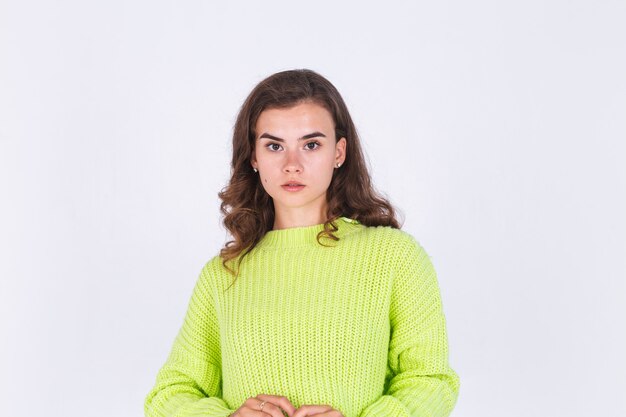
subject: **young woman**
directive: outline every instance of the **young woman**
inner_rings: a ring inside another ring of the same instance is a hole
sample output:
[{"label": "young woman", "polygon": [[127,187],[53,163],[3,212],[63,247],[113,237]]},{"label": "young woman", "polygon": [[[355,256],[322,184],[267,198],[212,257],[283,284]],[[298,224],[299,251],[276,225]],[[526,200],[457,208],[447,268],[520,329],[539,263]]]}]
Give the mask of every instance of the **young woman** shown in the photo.
[{"label": "young woman", "polygon": [[310,70],[289,70],[270,75],[253,89],[241,108],[234,128],[231,176],[228,186],[221,191],[223,222],[234,239],[204,265],[192,293],[186,315],[166,361],[156,376],[156,383],[145,399],[145,416],[270,417],[357,417],[448,416],[456,404],[460,379],[449,365],[446,327],[435,269],[423,247],[409,234],[401,230],[391,204],[374,191],[354,124],[342,98],[330,81]]}]

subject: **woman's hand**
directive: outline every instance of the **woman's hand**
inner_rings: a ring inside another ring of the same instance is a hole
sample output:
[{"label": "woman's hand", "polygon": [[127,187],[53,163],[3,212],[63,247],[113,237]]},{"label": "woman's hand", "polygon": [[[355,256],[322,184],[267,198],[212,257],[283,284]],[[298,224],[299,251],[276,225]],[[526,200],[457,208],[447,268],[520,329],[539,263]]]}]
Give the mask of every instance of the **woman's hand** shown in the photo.
[{"label": "woman's hand", "polygon": [[290,414],[290,417],[305,417],[309,416],[324,417],[344,417],[341,412],[327,405],[303,405],[297,409],[293,415]]},{"label": "woman's hand", "polygon": [[283,410],[287,413],[289,417],[292,417],[296,411],[295,407],[286,397],[273,395],[260,394],[255,397],[248,398],[239,409],[228,417],[265,417],[269,416],[274,417],[284,417]]}]

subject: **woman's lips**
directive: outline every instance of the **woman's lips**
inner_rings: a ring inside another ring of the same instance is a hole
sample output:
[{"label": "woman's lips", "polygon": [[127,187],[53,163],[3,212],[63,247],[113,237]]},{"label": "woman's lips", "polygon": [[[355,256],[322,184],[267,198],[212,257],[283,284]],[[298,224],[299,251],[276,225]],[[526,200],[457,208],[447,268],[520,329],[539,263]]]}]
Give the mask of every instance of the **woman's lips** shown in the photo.
[{"label": "woman's lips", "polygon": [[304,185],[286,184],[281,186],[281,187],[287,191],[298,191],[304,188],[306,186]]}]

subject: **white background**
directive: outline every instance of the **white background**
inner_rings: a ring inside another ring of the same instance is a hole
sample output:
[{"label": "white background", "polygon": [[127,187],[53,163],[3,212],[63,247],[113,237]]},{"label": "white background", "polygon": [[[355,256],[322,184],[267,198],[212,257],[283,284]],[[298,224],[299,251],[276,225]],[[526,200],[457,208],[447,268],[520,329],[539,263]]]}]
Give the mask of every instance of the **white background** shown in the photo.
[{"label": "white background", "polygon": [[344,96],[360,133],[376,187],[400,209],[404,226],[428,250],[438,274],[448,326],[451,364],[461,377],[461,391],[453,417],[625,416],[626,380],[626,3],[619,1],[330,2],[259,2],[220,4],[208,1],[1,1],[0,6],[0,405],[2,416],[143,416],[143,402],[182,322],[191,291],[201,269],[229,237],[220,225],[218,193],[229,176],[231,128],[243,99],[257,82],[275,71],[309,67],[330,79]]}]

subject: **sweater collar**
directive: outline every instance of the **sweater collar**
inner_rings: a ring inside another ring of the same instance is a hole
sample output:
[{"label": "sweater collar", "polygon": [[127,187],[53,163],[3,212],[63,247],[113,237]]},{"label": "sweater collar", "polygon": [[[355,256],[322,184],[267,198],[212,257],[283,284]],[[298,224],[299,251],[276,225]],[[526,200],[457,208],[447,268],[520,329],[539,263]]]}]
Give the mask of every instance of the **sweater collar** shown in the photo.
[{"label": "sweater collar", "polygon": [[[324,223],[314,225],[295,227],[268,231],[261,240],[257,243],[256,247],[269,248],[283,248],[309,246],[320,246],[317,240],[317,234],[324,229]],[[363,227],[358,220],[352,219],[345,217],[341,217],[334,222],[338,230],[332,234],[340,238],[344,236],[351,231],[357,228]],[[337,243],[333,240],[323,237],[320,240],[322,244],[331,246]]]}]

